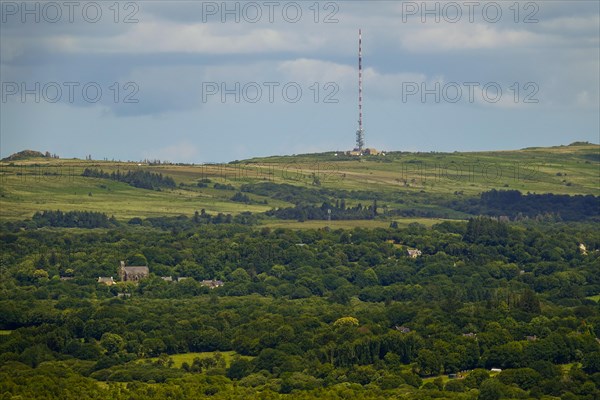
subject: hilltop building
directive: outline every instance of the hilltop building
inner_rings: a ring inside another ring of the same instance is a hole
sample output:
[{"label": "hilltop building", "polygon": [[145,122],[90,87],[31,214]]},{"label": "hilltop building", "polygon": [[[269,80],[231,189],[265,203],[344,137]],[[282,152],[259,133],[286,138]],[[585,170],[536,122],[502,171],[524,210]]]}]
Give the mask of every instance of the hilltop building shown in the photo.
[{"label": "hilltop building", "polygon": [[379,155],[380,153],[379,151],[374,148],[368,148],[364,150],[364,154],[367,155]]}]

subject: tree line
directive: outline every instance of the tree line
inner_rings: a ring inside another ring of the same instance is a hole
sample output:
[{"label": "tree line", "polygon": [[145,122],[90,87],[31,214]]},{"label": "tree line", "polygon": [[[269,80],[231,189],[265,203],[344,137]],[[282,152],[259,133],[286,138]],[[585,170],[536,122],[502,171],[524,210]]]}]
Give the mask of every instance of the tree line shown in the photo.
[{"label": "tree line", "polygon": [[37,212],[33,215],[32,220],[34,227],[40,228],[43,227],[69,227],[93,229],[94,228],[108,228],[117,226],[118,224],[114,217],[109,217],[104,213],[89,211],[73,211],[63,212],[59,210],[53,211],[47,210],[45,211]]},{"label": "tree line", "polygon": [[108,179],[126,183],[134,187],[151,190],[159,190],[162,188],[175,188],[176,186],[174,179],[168,175],[163,176],[162,173],[157,173],[141,170],[129,170],[126,172],[122,172],[119,170],[109,173],[95,168],[87,168],[83,171],[82,176],[85,177]]},{"label": "tree line", "polygon": [[600,220],[600,197],[592,195],[565,195],[549,193],[543,194],[523,194],[517,190],[494,190],[481,193],[479,199],[473,199],[452,203],[452,206],[458,210],[477,215],[507,216],[512,219],[534,218],[541,215],[553,215],[555,219],[568,221],[595,220]]}]

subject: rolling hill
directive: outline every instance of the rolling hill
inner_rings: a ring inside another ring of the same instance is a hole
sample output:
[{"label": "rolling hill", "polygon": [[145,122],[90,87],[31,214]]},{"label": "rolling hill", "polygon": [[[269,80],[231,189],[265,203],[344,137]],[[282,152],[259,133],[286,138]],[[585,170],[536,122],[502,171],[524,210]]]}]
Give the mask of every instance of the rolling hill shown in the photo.
[{"label": "rolling hill", "polygon": [[[524,193],[599,196],[600,145],[579,142],[566,146],[503,151],[436,153],[389,152],[384,155],[355,157],[338,152],[258,158],[215,165],[152,164],[38,157],[41,153],[31,151],[0,161],[0,220],[17,220],[29,218],[39,210],[86,211],[99,211],[124,222],[134,217],[191,215],[200,210],[213,214],[265,213],[275,209],[292,208],[301,204],[311,204],[316,207],[343,199],[347,209],[375,207],[376,218],[361,218],[365,224],[375,226],[387,225],[390,219],[415,218],[465,218],[474,212],[462,206],[491,190],[514,190]],[[151,190],[119,177],[136,172],[173,179],[175,187],[155,187]],[[274,216],[265,222],[277,225],[294,226],[291,221]],[[96,176],[82,176],[86,169],[96,172]]]}]

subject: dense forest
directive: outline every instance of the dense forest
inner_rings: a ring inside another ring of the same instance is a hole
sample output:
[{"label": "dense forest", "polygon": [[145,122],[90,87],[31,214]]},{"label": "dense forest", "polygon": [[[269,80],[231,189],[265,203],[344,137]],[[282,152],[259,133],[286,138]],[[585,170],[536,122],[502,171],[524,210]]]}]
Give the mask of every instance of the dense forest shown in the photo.
[{"label": "dense forest", "polygon": [[[106,215],[42,212],[27,223],[4,224],[0,236],[2,274],[0,306],[0,399],[28,398],[85,399],[177,399],[200,398],[230,399],[391,398],[422,399],[597,399],[600,395],[600,270],[600,239],[595,222],[546,222],[533,219],[509,222],[486,217],[436,224],[431,229],[415,223],[405,228],[333,230],[301,230],[275,229],[239,223],[240,216],[212,216],[202,211],[190,217],[133,219],[113,226]],[[151,276],[138,282],[98,283],[98,276],[117,276],[121,259],[132,265],[148,264]],[[63,228],[75,220],[108,222],[108,226]],[[218,279],[224,285],[211,289],[203,282]],[[374,202],[365,208],[372,216],[379,208]],[[327,209],[349,209],[333,201]]]}]

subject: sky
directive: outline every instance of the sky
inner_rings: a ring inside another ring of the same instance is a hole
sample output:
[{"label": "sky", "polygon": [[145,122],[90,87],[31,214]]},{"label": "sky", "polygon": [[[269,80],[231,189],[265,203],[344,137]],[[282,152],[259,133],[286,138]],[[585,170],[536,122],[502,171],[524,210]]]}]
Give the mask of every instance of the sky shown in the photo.
[{"label": "sky", "polygon": [[362,29],[363,77],[363,118],[366,146],[388,151],[459,151],[502,150],[568,144],[574,141],[600,142],[600,1],[267,1],[146,1],[0,2],[0,157],[25,149],[48,151],[66,157],[137,161],[147,159],[191,163],[224,162],[262,156],[352,150],[358,125],[358,29]]}]

